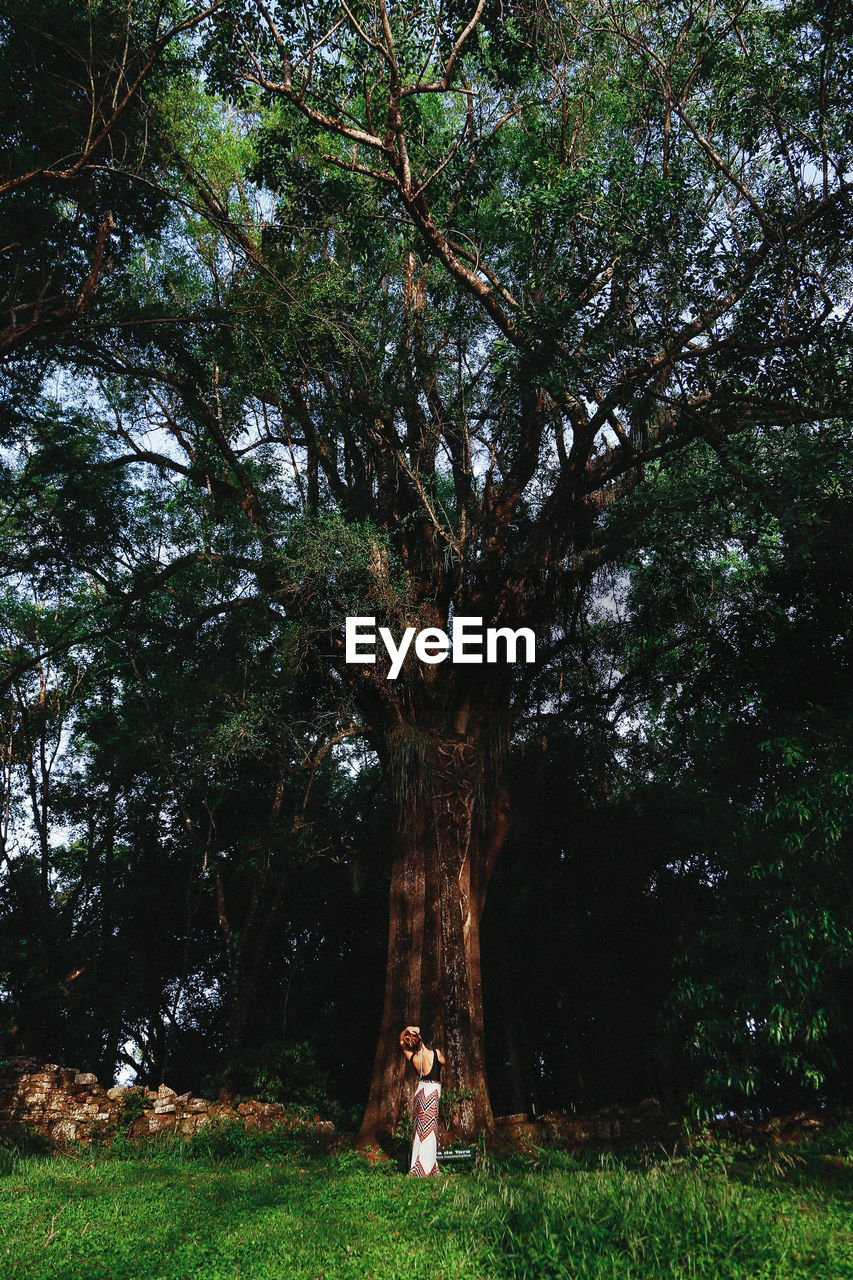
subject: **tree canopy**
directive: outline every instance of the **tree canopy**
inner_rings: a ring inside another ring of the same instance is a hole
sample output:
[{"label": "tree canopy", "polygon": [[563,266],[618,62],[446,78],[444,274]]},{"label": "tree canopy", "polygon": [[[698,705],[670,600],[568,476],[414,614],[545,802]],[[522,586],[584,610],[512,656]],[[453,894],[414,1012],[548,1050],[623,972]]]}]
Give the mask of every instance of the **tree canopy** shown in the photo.
[{"label": "tree canopy", "polygon": [[[293,1043],[369,1097],[362,1139],[383,1140],[399,1119],[405,1081],[396,1032],[418,1021],[447,1048],[452,1127],[467,1137],[492,1125],[486,1070],[506,1104],[567,1105],[596,1097],[596,1087],[710,1099],[828,1087],[844,1049],[850,922],[843,853],[849,843],[850,655],[850,29],[837,4],[516,4],[511,7],[226,3],[205,8],[137,5],[10,11],[0,34],[11,69],[3,120],[11,147],[0,203],[4,231],[3,472],[5,715],[3,877],[9,1036],[57,1055],[60,1044],[111,1070],[123,1053],[153,1080],[173,1061],[237,1085],[294,1064]],[[455,616],[537,633],[535,664],[425,664],[408,656],[401,672],[345,661],[344,621],[358,614],[391,628],[449,628]],[[627,1022],[637,1081],[616,1044]]]}]

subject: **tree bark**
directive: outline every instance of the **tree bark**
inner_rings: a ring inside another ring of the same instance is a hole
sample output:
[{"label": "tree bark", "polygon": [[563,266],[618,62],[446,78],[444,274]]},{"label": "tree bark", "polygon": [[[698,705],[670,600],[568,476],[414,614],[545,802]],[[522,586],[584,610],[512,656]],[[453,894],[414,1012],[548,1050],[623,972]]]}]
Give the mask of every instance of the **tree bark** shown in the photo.
[{"label": "tree bark", "polygon": [[395,796],[397,827],[390,895],[389,939],[383,1014],[367,1107],[359,1136],[359,1146],[386,1145],[409,1110],[417,1080],[399,1047],[399,1032],[408,1024],[418,1025],[427,1045],[443,1048],[447,1061],[442,1073],[447,1131],[451,1137],[470,1140],[493,1129],[487,1080],[483,1036],[483,1005],[480,960],[480,922],[489,876],[506,834],[508,805],[495,760],[477,733],[466,736],[421,732],[410,728],[390,736],[387,755]]}]

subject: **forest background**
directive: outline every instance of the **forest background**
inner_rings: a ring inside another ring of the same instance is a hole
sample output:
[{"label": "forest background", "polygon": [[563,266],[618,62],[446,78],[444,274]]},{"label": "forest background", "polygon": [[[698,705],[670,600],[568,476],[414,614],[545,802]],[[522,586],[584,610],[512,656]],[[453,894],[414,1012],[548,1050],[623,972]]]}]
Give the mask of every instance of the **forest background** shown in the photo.
[{"label": "forest background", "polygon": [[[635,1103],[651,1094],[679,1110],[766,1109],[851,1099],[851,848],[853,468],[850,449],[851,19],[837,2],[461,4],[53,3],[2,3],[0,234],[2,810],[0,821],[0,1031],[3,1049],[178,1088],[282,1097],[356,1121],[369,1141],[395,1129],[405,1094],[397,1031],[413,1020],[448,1049],[451,1128],[466,1138],[489,1128],[494,1113]],[[343,663],[344,619],[368,613],[392,628],[448,625],[454,614],[537,631],[534,666],[405,666],[400,678]]]}]

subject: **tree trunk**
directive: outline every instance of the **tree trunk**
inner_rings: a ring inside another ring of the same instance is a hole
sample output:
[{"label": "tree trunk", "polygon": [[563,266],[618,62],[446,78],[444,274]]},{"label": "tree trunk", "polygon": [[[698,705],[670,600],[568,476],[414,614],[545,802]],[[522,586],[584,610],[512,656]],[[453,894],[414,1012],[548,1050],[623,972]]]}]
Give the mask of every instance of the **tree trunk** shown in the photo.
[{"label": "tree trunk", "polygon": [[254,1029],[263,964],[267,956],[274,926],[279,917],[284,899],[289,865],[286,857],[281,855],[279,864],[275,864],[275,854],[270,854],[270,862],[257,871],[249,902],[239,926],[239,933],[233,933],[226,909],[225,888],[221,872],[217,871],[217,904],[219,924],[225,940],[229,970],[228,1017],[228,1042],[219,1100],[227,1101],[233,1093],[230,1078],[235,1067],[239,1068],[247,1045]]},{"label": "tree trunk", "polygon": [[418,1025],[427,1045],[442,1047],[447,1059],[442,1075],[444,1112],[450,1136],[470,1140],[493,1128],[483,1044],[483,1006],[480,963],[480,921],[489,877],[507,829],[507,796],[499,781],[500,752],[491,754],[478,735],[441,735],[409,729],[389,737],[387,756],[397,811],[396,846],[391,880],[389,938],[383,1015],[367,1108],[359,1135],[359,1145],[386,1145],[409,1110],[417,1078],[399,1048],[399,1032],[408,1024]]},{"label": "tree trunk", "polygon": [[511,1110],[513,1114],[535,1112],[538,1108],[534,1091],[531,1086],[529,1054],[522,1010],[521,997],[509,965],[506,950],[502,949],[499,963],[501,1004],[503,1016],[511,1093]]}]

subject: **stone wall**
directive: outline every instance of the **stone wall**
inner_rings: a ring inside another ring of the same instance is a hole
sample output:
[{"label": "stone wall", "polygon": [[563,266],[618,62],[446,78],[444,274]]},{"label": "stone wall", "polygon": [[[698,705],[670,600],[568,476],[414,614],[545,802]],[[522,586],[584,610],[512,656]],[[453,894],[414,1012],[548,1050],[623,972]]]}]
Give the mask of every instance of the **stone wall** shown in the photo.
[{"label": "stone wall", "polygon": [[[309,1122],[278,1104],[250,1100],[233,1107],[176,1091],[163,1084],[157,1091],[138,1087],[102,1088],[95,1075],[26,1058],[13,1058],[0,1067],[0,1136],[14,1137],[37,1133],[59,1147],[77,1142],[108,1141],[119,1132],[136,1139],[169,1131],[190,1136],[208,1124],[240,1123],[248,1129],[269,1130],[274,1124],[309,1132],[325,1146],[335,1139],[333,1123],[316,1119]],[[519,1114],[498,1118],[492,1145],[498,1150],[534,1148],[542,1145],[572,1148],[604,1148],[626,1144],[674,1145],[682,1131],[681,1120],[663,1112],[655,1099],[648,1099],[634,1110],[612,1107],[587,1117],[555,1112],[534,1118]],[[801,1113],[754,1124],[734,1117],[717,1123],[716,1131],[741,1139],[795,1140],[821,1127],[824,1116]]]},{"label": "stone wall", "polygon": [[541,1145],[576,1148],[589,1147],[597,1148],[621,1143],[673,1143],[677,1138],[681,1128],[679,1120],[663,1113],[656,1100],[648,1099],[638,1108],[632,1110],[614,1107],[589,1115],[581,1115],[552,1112],[534,1118],[521,1114],[496,1118],[496,1140],[498,1146],[524,1147]]},{"label": "stone wall", "polygon": [[[305,1125],[282,1105],[251,1100],[233,1107],[177,1092],[164,1084],[154,1091],[139,1086],[103,1088],[93,1074],[25,1058],[15,1058],[0,1067],[0,1134],[14,1136],[38,1133],[58,1146],[80,1141],[108,1141],[119,1132],[135,1138],[172,1131],[189,1136],[210,1123],[240,1123],[250,1129],[266,1130],[279,1123],[295,1128]],[[315,1120],[311,1126],[317,1137],[332,1139],[335,1127],[328,1121]]]},{"label": "stone wall", "polygon": [[[622,1146],[658,1146],[670,1150],[684,1135],[683,1119],[664,1111],[655,1098],[649,1098],[633,1109],[614,1106],[587,1116],[552,1112],[533,1119],[523,1114],[497,1118],[495,1144],[498,1149],[548,1147],[607,1149]],[[823,1127],[828,1117],[820,1113],[801,1112],[794,1115],[755,1121],[733,1116],[720,1119],[706,1127],[703,1132],[740,1141],[777,1142],[797,1141]]]}]

